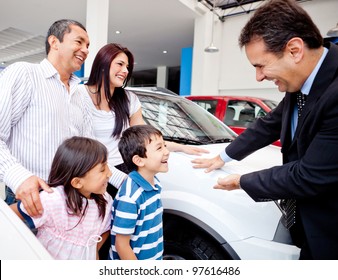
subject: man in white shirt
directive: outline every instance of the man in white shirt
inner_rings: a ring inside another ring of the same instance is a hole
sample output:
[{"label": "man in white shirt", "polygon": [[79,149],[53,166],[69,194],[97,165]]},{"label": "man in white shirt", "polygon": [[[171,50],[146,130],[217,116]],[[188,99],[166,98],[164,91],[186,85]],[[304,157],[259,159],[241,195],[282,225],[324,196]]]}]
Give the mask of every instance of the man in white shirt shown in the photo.
[{"label": "man in white shirt", "polygon": [[[56,150],[61,142],[65,139],[77,135],[82,136],[93,137],[91,120],[88,116],[82,97],[76,88],[81,80],[72,73],[80,69],[88,54],[89,38],[85,28],[81,23],[71,20],[58,20],[50,27],[46,39],[46,49],[47,57],[39,64],[34,64],[23,62],[14,63],[1,72],[0,77],[0,178],[15,194],[15,198],[21,200],[27,210],[29,215],[34,216],[41,214],[43,210],[39,197],[39,188],[52,192],[44,180],[48,178],[51,163]],[[113,175],[110,181],[114,186],[119,186],[125,177],[124,173],[113,170]],[[10,195],[6,201],[10,204]]]}]

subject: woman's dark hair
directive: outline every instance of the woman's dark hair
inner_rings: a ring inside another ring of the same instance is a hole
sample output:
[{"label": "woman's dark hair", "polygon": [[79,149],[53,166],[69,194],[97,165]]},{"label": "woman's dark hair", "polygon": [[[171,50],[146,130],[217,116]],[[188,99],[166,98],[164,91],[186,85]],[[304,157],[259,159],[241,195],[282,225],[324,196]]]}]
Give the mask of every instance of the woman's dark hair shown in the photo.
[{"label": "woman's dark hair", "polygon": [[47,33],[47,35],[45,41],[45,46],[47,56],[50,50],[50,45],[48,41],[48,38],[52,35],[53,35],[61,42],[63,42],[64,35],[71,32],[71,25],[74,25],[79,27],[86,31],[85,27],[79,22],[74,20],[66,19],[60,19],[62,20],[55,21],[50,27]]},{"label": "woman's dark hair", "polygon": [[[71,180],[75,177],[84,177],[86,173],[98,164],[107,162],[107,156],[108,152],[106,147],[101,143],[99,141],[83,137],[73,137],[66,140],[58,147],[52,163],[51,170],[48,180],[48,183],[50,187],[64,186],[64,190],[66,195],[66,204],[70,214],[81,216],[80,222],[88,206],[88,201],[86,198],[86,205],[83,207],[83,198],[85,198],[78,190],[71,185]],[[102,194],[91,194],[91,198],[94,199],[98,206],[99,210],[99,215],[103,220],[105,213],[107,203]]]},{"label": "woman's dark hair", "polygon": [[[129,122],[129,100],[125,92],[124,88],[130,79],[132,75],[134,63],[134,58],[131,52],[126,48],[118,44],[110,43],[101,48],[97,54],[93,62],[90,75],[86,85],[91,86],[96,86],[97,89],[96,96],[97,105],[101,103],[101,88],[104,87],[105,97],[108,101],[109,107],[115,114],[116,121],[114,130],[112,133],[112,137],[120,136],[123,129]],[[129,72],[123,86],[115,89],[113,93],[110,92],[110,67],[112,62],[119,53],[125,53],[128,58],[128,64],[129,62],[128,70]]]},{"label": "woman's dark hair", "polygon": [[130,127],[124,131],[118,144],[118,147],[124,162],[127,167],[129,171],[137,170],[137,166],[133,163],[132,159],[135,154],[143,158],[146,158],[146,145],[152,141],[151,137],[155,135],[156,136],[162,137],[161,131],[150,125],[136,125],[131,127]]},{"label": "woman's dark hair", "polygon": [[277,54],[281,54],[289,40],[295,37],[301,38],[310,49],[316,49],[323,45],[323,39],[319,30],[305,10],[293,0],[271,0],[256,10],[254,14],[242,30],[239,39],[239,44],[241,48],[251,42],[251,40],[262,39],[265,43],[267,51]]}]

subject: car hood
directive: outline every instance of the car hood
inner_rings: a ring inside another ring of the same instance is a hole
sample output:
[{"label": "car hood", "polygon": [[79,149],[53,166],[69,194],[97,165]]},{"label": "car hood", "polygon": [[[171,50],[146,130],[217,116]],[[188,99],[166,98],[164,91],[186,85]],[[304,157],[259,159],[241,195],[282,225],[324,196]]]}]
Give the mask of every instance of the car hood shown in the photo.
[{"label": "car hood", "polygon": [[[219,236],[219,241],[224,242],[234,242],[248,238],[253,237],[269,240],[273,239],[281,214],[274,202],[256,202],[252,199],[242,190],[227,191],[212,189],[218,178],[222,177],[235,173],[243,174],[257,170],[281,164],[281,156],[280,149],[273,146],[269,146],[258,151],[252,154],[242,161],[233,161],[227,164],[221,169],[213,171],[205,174],[204,169],[194,169],[191,162],[196,156],[188,155],[183,153],[171,152],[169,159],[169,173],[159,173],[158,176],[163,187],[162,198],[164,210],[178,215],[182,215],[186,218],[192,220],[206,230],[212,230],[215,236]],[[212,144],[199,147],[207,149],[210,153],[201,157],[213,157],[225,148],[228,144]]]}]

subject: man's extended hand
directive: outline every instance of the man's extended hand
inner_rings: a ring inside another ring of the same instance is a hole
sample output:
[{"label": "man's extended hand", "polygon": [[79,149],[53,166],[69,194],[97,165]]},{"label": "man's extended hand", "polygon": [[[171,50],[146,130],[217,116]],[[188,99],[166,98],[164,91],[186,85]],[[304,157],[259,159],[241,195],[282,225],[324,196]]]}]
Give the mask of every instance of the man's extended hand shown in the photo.
[{"label": "man's extended hand", "polygon": [[197,158],[191,161],[194,165],[193,164],[193,168],[206,168],[205,172],[207,173],[216,169],[222,168],[221,167],[225,164],[224,162],[219,155],[215,157],[207,159],[208,158]]},{"label": "man's extended hand", "polygon": [[43,208],[40,200],[39,191],[40,188],[50,193],[54,191],[43,181],[43,180],[36,176],[31,176],[20,185],[16,192],[16,199],[21,200],[29,216],[37,216],[42,214],[43,212]]},{"label": "man's extended hand", "polygon": [[241,175],[237,174],[232,174],[223,178],[219,178],[216,185],[215,184],[214,189],[221,189],[230,191],[233,190],[240,189],[240,179]]}]

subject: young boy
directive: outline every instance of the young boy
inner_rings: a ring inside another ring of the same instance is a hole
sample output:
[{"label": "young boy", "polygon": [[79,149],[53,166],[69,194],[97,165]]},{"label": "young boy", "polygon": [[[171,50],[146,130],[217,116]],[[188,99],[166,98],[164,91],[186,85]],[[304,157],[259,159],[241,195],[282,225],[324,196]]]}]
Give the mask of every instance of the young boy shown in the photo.
[{"label": "young boy", "polygon": [[160,131],[149,125],[139,125],[131,127],[124,131],[120,140],[118,147],[124,161],[130,172],[128,177],[120,188],[114,200],[112,212],[111,246],[109,256],[110,259],[134,260],[162,259],[163,251],[163,234],[162,221],[163,209],[160,194],[162,188],[159,182],[155,176],[158,172],[167,172],[169,153]]}]

